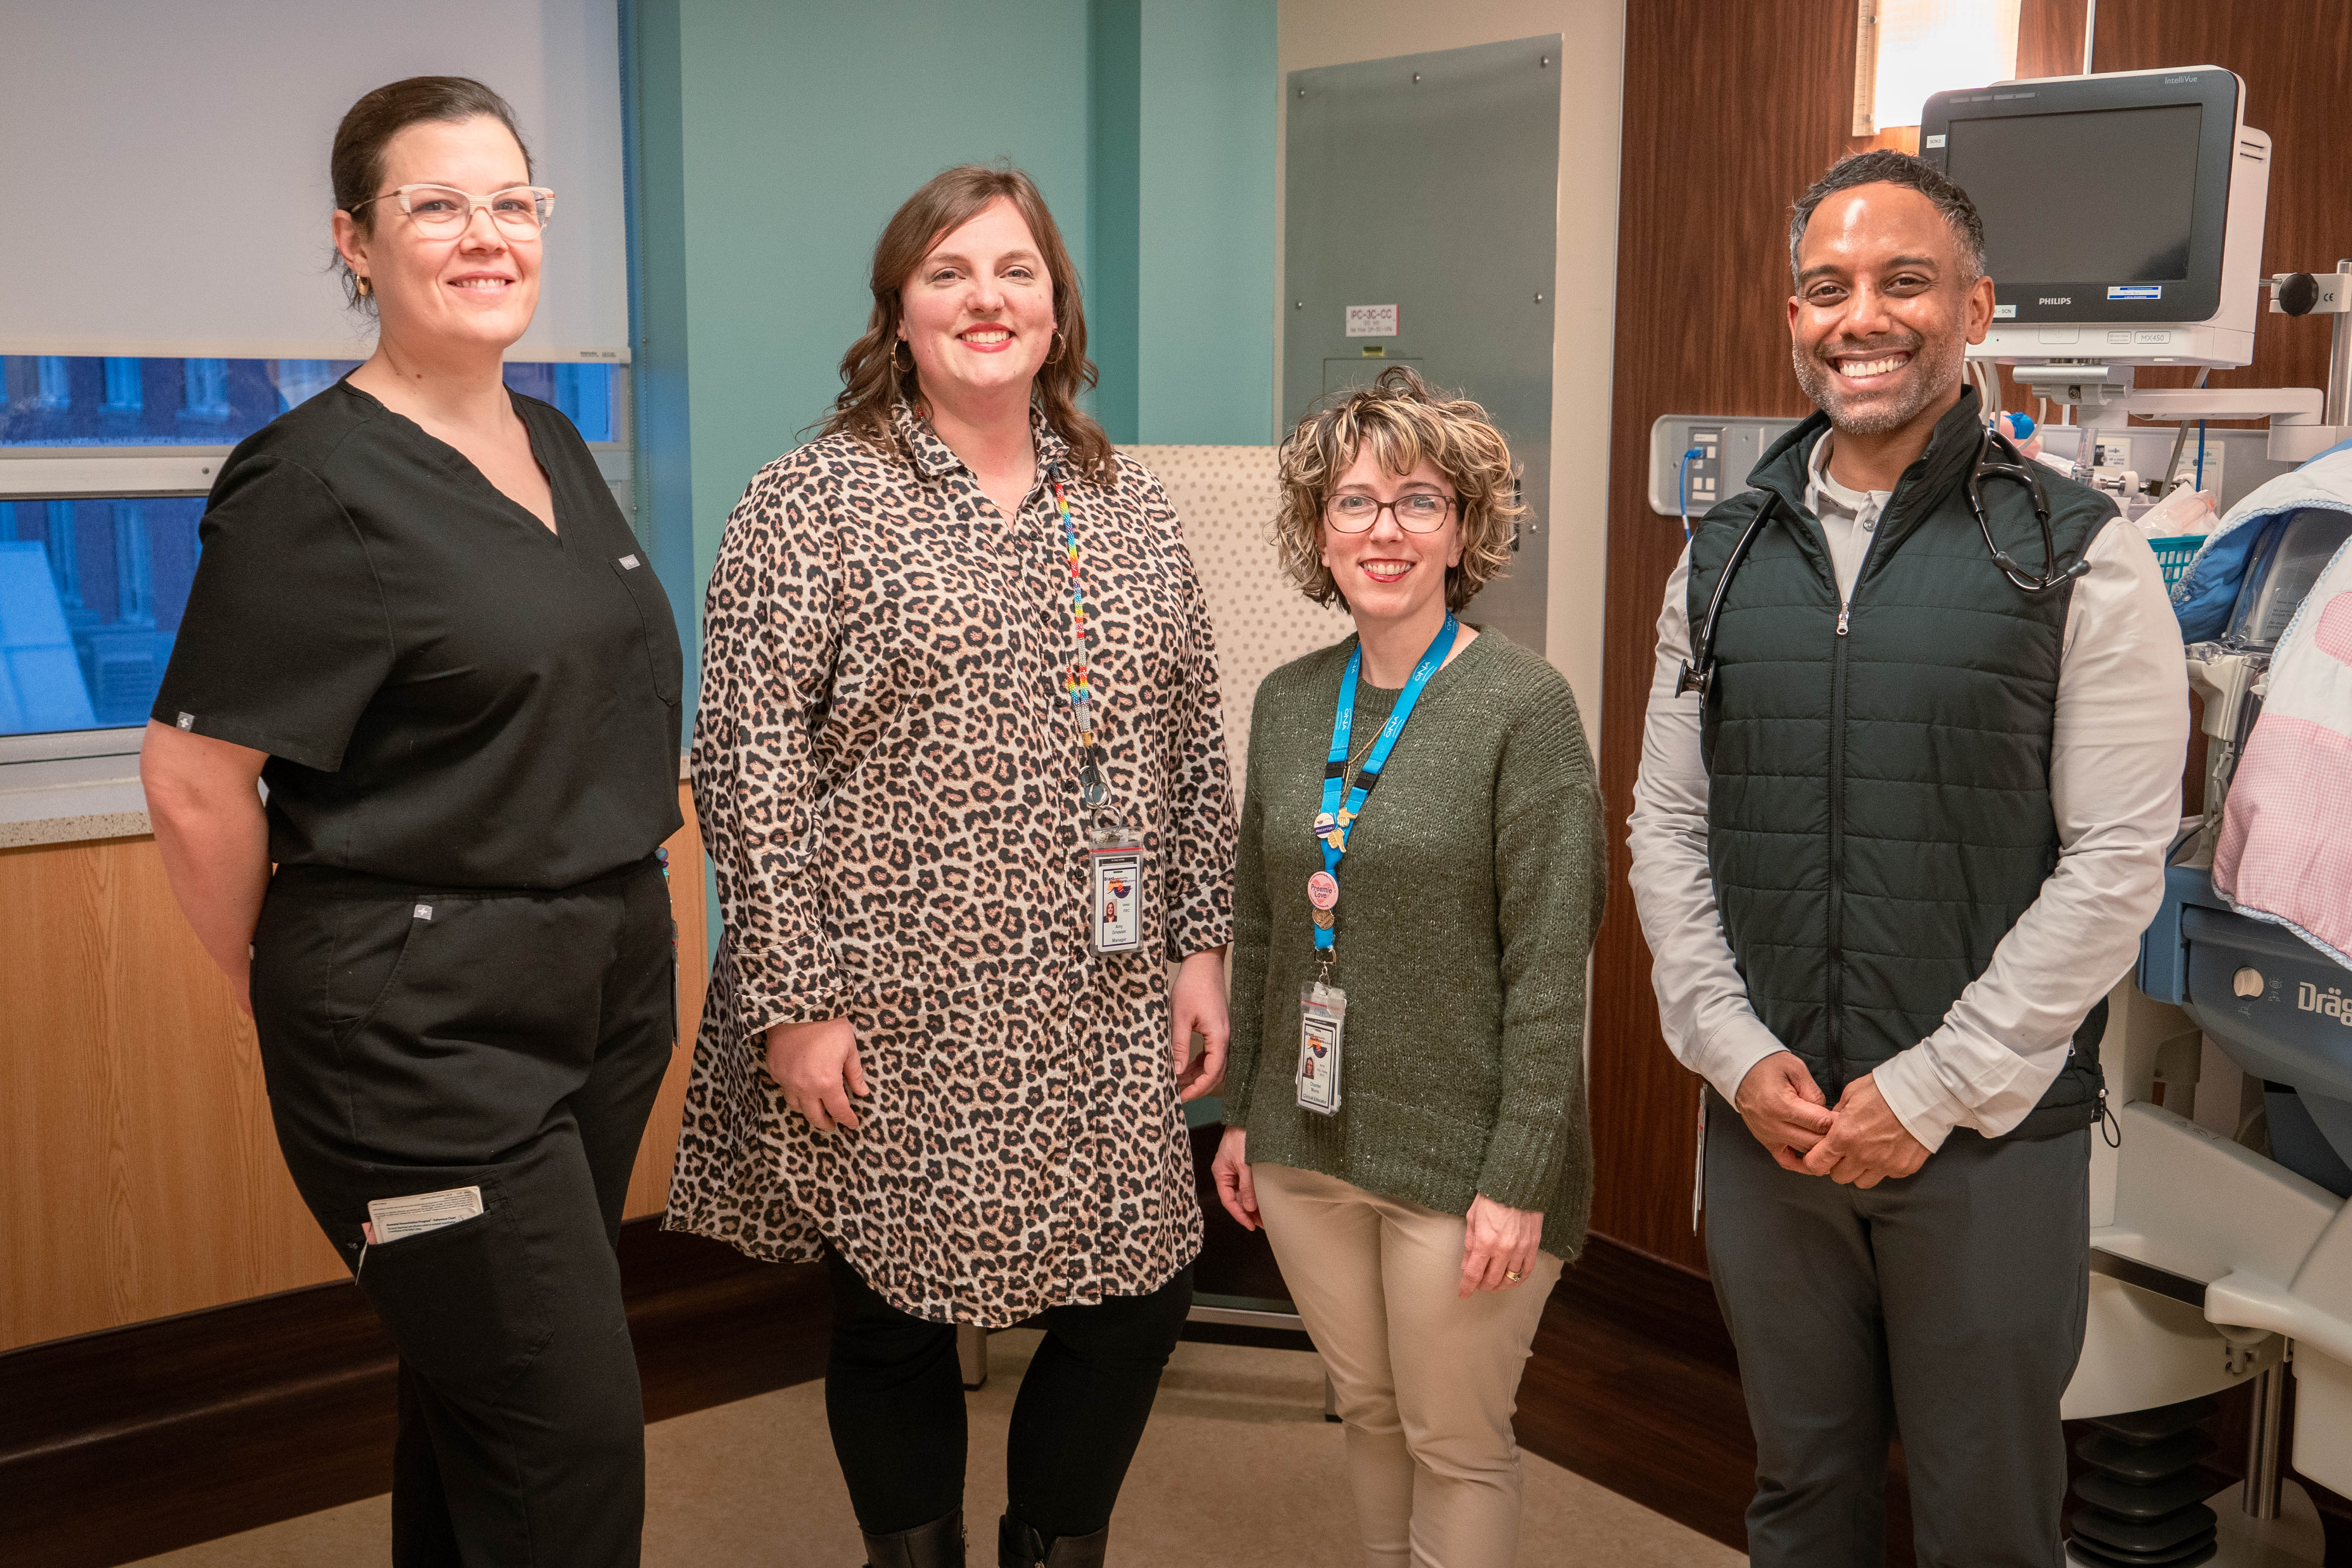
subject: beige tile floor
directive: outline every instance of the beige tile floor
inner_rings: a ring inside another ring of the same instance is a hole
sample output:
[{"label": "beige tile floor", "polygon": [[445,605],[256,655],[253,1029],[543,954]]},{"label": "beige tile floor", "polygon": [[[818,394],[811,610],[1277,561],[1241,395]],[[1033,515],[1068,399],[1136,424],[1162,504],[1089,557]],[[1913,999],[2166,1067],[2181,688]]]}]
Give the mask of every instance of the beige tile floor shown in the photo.
[{"label": "beige tile floor", "polygon": [[[1113,1522],[1110,1561],[1123,1568],[1345,1568],[1357,1563],[1337,1426],[1323,1421],[1320,1363],[1309,1352],[1184,1343],[1176,1351]],[[649,1508],[645,1535],[646,1568],[855,1568],[862,1560],[858,1537],[825,1432],[820,1384],[813,1383],[659,1423],[648,1430]],[[1520,1564],[1631,1568],[1731,1568],[1745,1557],[1547,1461],[1528,1455]],[[379,1497],[146,1560],[139,1568],[362,1568],[388,1559],[388,1498]],[[994,1521],[1002,1510],[1003,1438],[1020,1375],[1038,1338],[1034,1331],[992,1335],[990,1384],[971,1396],[972,1440],[967,1505],[975,1565],[992,1562]]]}]

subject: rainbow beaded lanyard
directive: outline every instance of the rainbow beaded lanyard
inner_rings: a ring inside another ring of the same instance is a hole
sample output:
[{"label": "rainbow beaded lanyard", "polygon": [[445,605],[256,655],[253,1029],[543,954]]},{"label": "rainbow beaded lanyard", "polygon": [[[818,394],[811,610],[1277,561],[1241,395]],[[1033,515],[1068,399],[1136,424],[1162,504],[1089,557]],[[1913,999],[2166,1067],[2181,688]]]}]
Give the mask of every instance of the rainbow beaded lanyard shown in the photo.
[{"label": "rainbow beaded lanyard", "polygon": [[1107,757],[1096,736],[1093,719],[1090,654],[1092,645],[1091,618],[1081,567],[1081,555],[1074,518],[1061,480],[1048,481],[1063,526],[1071,589],[1071,615],[1074,631],[1074,657],[1064,680],[1065,694],[1070,703],[1079,742],[1081,802],[1089,816],[1108,805],[1109,795],[1105,770]]}]

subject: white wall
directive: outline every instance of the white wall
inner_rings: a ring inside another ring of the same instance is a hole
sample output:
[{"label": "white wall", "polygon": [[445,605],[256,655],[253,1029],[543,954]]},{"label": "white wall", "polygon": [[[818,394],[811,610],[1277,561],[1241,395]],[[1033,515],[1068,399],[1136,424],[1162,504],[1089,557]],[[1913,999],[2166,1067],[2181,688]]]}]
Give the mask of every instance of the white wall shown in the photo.
[{"label": "white wall", "polygon": [[538,163],[537,182],[558,192],[536,321],[509,358],[625,357],[628,335],[616,0],[210,0],[205,4],[160,4],[155,0],[0,0],[0,211],[8,215],[0,257],[0,354],[363,359],[373,339],[366,319],[345,310],[331,262],[330,151],[340,117],[362,92],[414,74],[475,76],[509,100]]},{"label": "white wall", "polygon": [[[1549,656],[1570,680],[1596,751],[1600,733],[1613,318],[1625,0],[1279,0],[1277,66],[1285,79],[1296,70],[1559,33],[1563,43],[1550,496],[1547,635]],[[1284,313],[1279,297],[1273,300],[1278,387]],[[1276,280],[1284,276],[1283,233],[1277,226]],[[1277,183],[1277,210],[1286,195]]]}]

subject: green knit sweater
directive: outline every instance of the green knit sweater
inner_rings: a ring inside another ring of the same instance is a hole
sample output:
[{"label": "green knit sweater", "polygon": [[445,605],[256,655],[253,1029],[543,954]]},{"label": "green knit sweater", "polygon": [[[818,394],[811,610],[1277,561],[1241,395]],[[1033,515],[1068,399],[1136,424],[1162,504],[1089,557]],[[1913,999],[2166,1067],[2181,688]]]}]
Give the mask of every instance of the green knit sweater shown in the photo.
[{"label": "green knit sweater", "polygon": [[[1590,754],[1570,687],[1544,659],[1488,630],[1431,678],[1366,807],[1341,867],[1333,982],[1347,992],[1339,1115],[1326,1117],[1296,1107],[1299,992],[1316,972],[1306,881],[1323,863],[1313,832],[1340,680],[1354,637],[1278,668],[1262,683],[1254,708],[1236,879],[1231,1049],[1223,1100],[1227,1124],[1247,1129],[1249,1159],[1320,1171],[1376,1194],[1463,1215],[1479,1193],[1509,1207],[1544,1212],[1542,1250],[1567,1260],[1580,1251],[1590,1211],[1591,1168],[1582,1052],[1588,958],[1605,889],[1602,825]],[[1399,695],[1359,682],[1352,752],[1363,752]]]}]

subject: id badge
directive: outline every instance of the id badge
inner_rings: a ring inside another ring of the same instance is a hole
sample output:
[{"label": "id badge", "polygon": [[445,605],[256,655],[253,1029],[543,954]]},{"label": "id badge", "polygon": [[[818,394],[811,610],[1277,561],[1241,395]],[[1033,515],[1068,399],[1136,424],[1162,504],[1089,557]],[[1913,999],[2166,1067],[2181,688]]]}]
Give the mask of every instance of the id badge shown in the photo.
[{"label": "id badge", "polygon": [[1337,1115],[1340,1108],[1341,1045],[1347,997],[1341,989],[1314,981],[1302,988],[1300,999],[1301,1033],[1298,1063],[1296,1074],[1297,1103],[1300,1109],[1325,1115]]},{"label": "id badge", "polygon": [[1123,826],[1097,827],[1091,832],[1088,854],[1090,901],[1089,918],[1093,951],[1099,953],[1137,952],[1142,944],[1144,850],[1140,837]]}]

